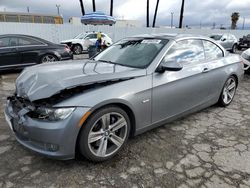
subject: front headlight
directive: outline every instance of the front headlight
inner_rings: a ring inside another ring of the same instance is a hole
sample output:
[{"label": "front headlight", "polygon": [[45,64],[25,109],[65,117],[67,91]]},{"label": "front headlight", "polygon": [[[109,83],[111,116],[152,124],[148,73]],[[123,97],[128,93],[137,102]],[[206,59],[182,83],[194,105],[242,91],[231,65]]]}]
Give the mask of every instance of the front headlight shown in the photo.
[{"label": "front headlight", "polygon": [[36,117],[36,118],[46,120],[52,121],[56,121],[65,119],[70,116],[75,109],[76,108],[53,108],[39,107],[41,108],[37,108],[33,113]]}]

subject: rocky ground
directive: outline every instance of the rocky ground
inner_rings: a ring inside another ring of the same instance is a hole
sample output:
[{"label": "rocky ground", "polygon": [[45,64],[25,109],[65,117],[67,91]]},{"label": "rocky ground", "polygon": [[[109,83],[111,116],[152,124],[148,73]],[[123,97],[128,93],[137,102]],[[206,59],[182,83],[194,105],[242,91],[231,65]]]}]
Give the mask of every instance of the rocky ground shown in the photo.
[{"label": "rocky ground", "polygon": [[128,144],[120,154],[108,162],[95,164],[84,160],[59,161],[46,158],[32,152],[26,149],[17,142],[4,119],[3,110],[3,104],[7,96],[11,94],[14,88],[14,81],[16,74],[1,75],[0,82],[1,111],[0,116],[0,187],[115,187],[178,187],[182,188],[191,187],[207,187],[211,188],[230,187],[238,187],[243,188],[250,187],[250,76],[246,75],[238,90],[233,102],[229,107],[225,108],[214,106],[143,134],[129,140]]}]

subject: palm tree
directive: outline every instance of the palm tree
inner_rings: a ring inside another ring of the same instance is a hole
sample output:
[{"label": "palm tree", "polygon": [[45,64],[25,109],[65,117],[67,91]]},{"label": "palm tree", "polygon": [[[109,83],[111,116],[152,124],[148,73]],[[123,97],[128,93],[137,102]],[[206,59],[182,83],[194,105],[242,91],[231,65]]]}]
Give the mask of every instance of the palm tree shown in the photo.
[{"label": "palm tree", "polygon": [[184,11],[184,6],[185,0],[182,0],[182,2],[180,14],[179,27],[180,28],[182,28],[183,17]]},{"label": "palm tree", "polygon": [[146,19],[147,27],[149,27],[149,0],[147,0],[147,6]]},{"label": "palm tree", "polygon": [[95,0],[92,0],[93,10],[94,13],[96,11]]},{"label": "palm tree", "polygon": [[113,0],[111,0],[110,3],[110,16],[113,16]]},{"label": "palm tree", "polygon": [[237,25],[237,21],[238,21],[240,16],[239,12],[233,12],[231,16],[231,23],[232,21],[231,25],[231,29],[234,29],[232,30],[236,29]]},{"label": "palm tree", "polygon": [[157,0],[155,11],[153,22],[152,28],[153,27],[155,27],[155,23],[158,10],[159,0]]},{"label": "palm tree", "polygon": [[85,14],[84,5],[83,4],[83,0],[79,0],[81,8],[82,16],[86,15]]}]

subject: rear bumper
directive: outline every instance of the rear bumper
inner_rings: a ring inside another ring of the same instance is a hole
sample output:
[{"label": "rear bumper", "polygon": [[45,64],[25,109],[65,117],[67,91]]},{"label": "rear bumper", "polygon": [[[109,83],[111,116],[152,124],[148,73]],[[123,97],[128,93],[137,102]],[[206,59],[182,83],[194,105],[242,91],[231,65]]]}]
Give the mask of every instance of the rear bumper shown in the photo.
[{"label": "rear bumper", "polygon": [[[48,157],[53,158],[64,160],[71,159],[75,157],[75,149],[78,135],[80,128],[77,126],[81,118],[88,110],[87,108],[76,108],[74,112],[70,116],[64,120],[54,122],[50,122],[42,120],[32,119],[26,115],[20,117],[13,113],[13,109],[10,102],[7,102],[5,109],[5,117],[10,127],[13,131],[17,140],[20,144],[33,151]],[[22,123],[19,122],[22,117]]]},{"label": "rear bumper", "polygon": [[60,55],[60,60],[69,60],[73,59],[73,52],[68,52],[70,53],[65,52],[64,53]]}]

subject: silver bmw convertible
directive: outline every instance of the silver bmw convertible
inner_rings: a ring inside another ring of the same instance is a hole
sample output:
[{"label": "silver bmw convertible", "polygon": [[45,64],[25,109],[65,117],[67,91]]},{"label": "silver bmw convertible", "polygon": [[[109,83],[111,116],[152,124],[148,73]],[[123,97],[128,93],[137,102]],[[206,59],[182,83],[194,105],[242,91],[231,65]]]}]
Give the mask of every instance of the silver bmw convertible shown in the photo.
[{"label": "silver bmw convertible", "polygon": [[16,81],[16,90],[13,96],[8,97],[5,112],[6,120],[13,131],[18,142],[30,149],[41,154],[59,159],[73,159],[78,153],[91,161],[103,161],[111,158],[121,150],[130,136],[134,136],[183,116],[205,108],[217,103],[225,107],[232,102],[238,85],[244,73],[242,59],[237,55],[229,54],[218,44],[212,39],[200,36],[186,35],[174,35],[161,34],[157,35],[143,35],[124,39],[119,41],[91,59],[76,61],[43,64],[27,68],[19,76]]}]

